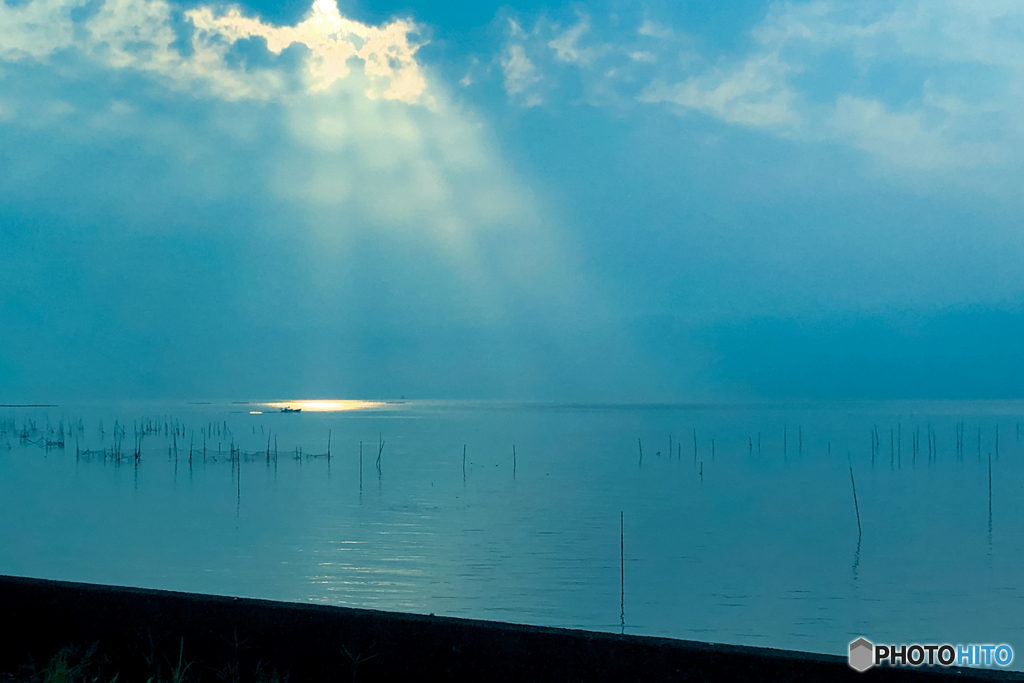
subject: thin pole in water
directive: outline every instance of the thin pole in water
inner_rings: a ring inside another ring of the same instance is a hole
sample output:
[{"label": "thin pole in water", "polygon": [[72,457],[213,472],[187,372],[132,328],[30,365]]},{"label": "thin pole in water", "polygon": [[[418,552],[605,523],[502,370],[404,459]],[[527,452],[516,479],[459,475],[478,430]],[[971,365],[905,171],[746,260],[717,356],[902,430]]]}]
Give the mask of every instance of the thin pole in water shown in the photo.
[{"label": "thin pole in water", "polygon": [[856,516],[858,525],[858,538],[860,539],[862,535],[861,521],[859,515],[859,508],[857,500],[854,476],[852,466],[851,464],[850,469],[851,483],[853,491],[853,495],[854,499]]},{"label": "thin pole in water", "polygon": [[991,553],[992,533],[992,493],[991,456],[991,452],[989,452],[988,461],[989,492],[988,521],[988,539],[990,551]]},{"label": "thin pole in water", "polygon": [[517,463],[515,446],[513,443],[513,477],[515,480],[516,476]]},{"label": "thin pole in water", "polygon": [[990,526],[991,524],[992,496],[992,473],[991,464],[992,460],[990,451],[988,458],[988,482],[989,504],[989,512]]},{"label": "thin pole in water", "polygon": [[620,624],[621,632],[624,632],[624,512],[620,510]]}]

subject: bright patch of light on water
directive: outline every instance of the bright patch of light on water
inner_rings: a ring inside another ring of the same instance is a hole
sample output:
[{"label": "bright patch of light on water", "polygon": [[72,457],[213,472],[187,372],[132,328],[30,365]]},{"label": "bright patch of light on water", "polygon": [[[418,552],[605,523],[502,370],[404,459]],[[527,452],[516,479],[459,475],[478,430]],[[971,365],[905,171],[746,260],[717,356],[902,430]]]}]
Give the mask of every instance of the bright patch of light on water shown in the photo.
[{"label": "bright patch of light on water", "polygon": [[276,402],[264,404],[268,407],[283,410],[289,410],[315,412],[335,412],[380,409],[387,406],[386,402],[359,400],[300,400]]}]

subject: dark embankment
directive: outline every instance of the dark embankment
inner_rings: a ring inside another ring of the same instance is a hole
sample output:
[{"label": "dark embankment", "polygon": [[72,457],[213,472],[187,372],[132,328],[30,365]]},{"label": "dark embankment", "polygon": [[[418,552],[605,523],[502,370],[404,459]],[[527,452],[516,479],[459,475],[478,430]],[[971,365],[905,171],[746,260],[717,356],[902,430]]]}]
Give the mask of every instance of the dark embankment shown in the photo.
[{"label": "dark embankment", "polygon": [[63,646],[98,643],[97,657],[106,658],[106,672],[119,672],[118,683],[145,681],[156,663],[172,669],[182,649],[185,661],[191,662],[188,680],[223,680],[225,672],[239,672],[238,680],[253,679],[255,670],[287,672],[290,681],[435,681],[560,681],[741,680],[850,681],[909,679],[1024,680],[1024,676],[1003,671],[874,669],[858,675],[842,657],[646,637],[628,636],[366,610],[7,577],[0,577],[0,609],[5,625],[5,636],[0,639],[0,670],[11,671],[30,661],[45,662]]}]

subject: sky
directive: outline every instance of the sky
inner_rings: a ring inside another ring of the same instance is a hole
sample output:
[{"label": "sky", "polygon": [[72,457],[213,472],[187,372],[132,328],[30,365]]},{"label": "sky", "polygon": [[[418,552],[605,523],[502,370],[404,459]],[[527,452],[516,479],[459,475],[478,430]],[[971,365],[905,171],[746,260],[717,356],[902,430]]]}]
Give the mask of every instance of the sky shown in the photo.
[{"label": "sky", "polygon": [[355,0],[230,4],[152,0],[0,0],[0,402],[166,398],[446,398],[618,402],[1020,398],[1024,384],[1024,118],[1024,6],[1012,0],[801,2],[387,3]]}]

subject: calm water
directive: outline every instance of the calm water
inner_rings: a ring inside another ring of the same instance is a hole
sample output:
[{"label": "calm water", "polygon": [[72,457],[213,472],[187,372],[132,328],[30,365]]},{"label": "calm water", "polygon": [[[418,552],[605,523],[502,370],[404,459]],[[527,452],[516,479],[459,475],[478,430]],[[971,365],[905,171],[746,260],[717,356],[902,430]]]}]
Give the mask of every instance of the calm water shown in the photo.
[{"label": "calm water", "polygon": [[[876,642],[1005,643],[1024,649],[1024,600],[1020,568],[1024,561],[1024,403],[849,404],[838,406],[597,406],[487,403],[405,402],[363,406],[357,410],[284,414],[260,403],[166,404],[0,408],[0,573],[57,579],[373,608],[844,654],[850,641],[862,635]],[[111,453],[115,423],[124,430],[120,463]],[[624,523],[624,592],[620,580],[620,512]],[[859,537],[850,474],[852,465],[863,534]],[[139,461],[133,457],[137,433],[145,427]],[[64,448],[46,447],[63,433]],[[1020,648],[1012,668],[1024,668]]]}]

